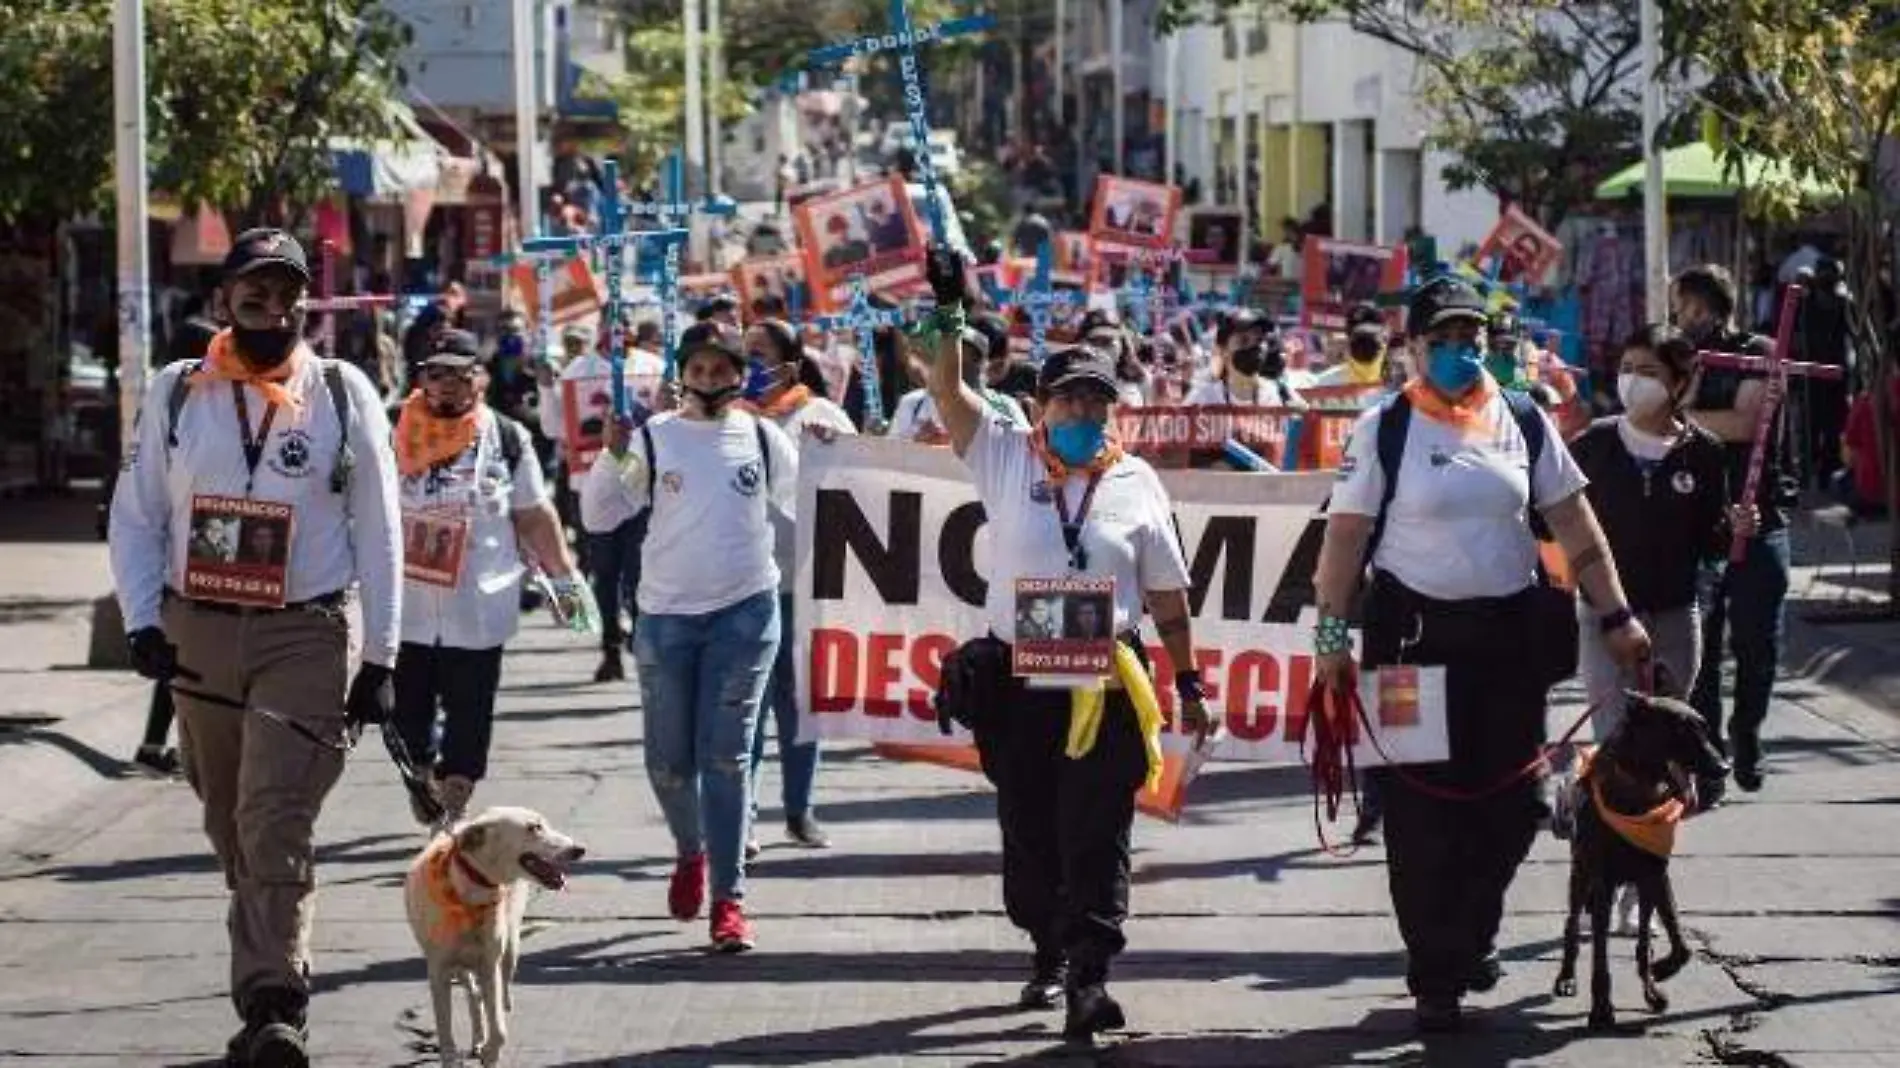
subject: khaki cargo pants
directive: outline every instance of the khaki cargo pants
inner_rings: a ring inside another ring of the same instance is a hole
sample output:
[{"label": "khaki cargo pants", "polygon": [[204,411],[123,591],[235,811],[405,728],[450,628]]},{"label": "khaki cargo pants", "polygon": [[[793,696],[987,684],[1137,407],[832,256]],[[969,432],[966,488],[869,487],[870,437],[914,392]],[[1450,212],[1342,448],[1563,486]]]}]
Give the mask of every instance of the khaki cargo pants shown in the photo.
[{"label": "khaki cargo pants", "polygon": [[241,1014],[252,991],[281,987],[307,996],[311,933],[315,900],[313,831],[322,803],[342,772],[347,745],[344,708],[350,646],[345,607],[236,612],[168,596],[161,610],[165,633],[178,646],[180,665],[202,678],[173,680],[184,772],[204,806],[204,828],[218,857],[231,895],[227,922],[231,943],[231,995]]}]

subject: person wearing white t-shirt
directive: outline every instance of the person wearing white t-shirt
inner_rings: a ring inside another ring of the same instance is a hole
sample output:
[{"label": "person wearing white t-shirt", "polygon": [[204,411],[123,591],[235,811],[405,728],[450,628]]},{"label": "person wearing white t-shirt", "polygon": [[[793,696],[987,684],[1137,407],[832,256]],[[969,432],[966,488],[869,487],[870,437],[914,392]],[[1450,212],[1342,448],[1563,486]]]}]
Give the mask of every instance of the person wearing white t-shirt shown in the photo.
[{"label": "person wearing white t-shirt", "polygon": [[[831,844],[813,810],[814,783],[820,759],[818,739],[799,738],[792,622],[795,526],[790,517],[773,514],[779,585],[781,638],[752,741],[749,790],[756,811],[760,770],[763,764],[768,722],[777,730],[783,811],[788,838],[806,848],[826,848]],[[803,449],[806,437],[826,443],[841,435],[856,435],[856,429],[842,409],[824,396],[824,376],[816,361],[806,355],[794,328],[779,319],[762,319],[745,332],[749,371],[744,397],[761,416],[776,423],[794,447]],[[747,839],[748,860],[759,851],[755,838]]]},{"label": "person wearing white t-shirt", "polygon": [[432,340],[432,353],[419,365],[421,387],[405,401],[394,430],[404,525],[426,549],[406,560],[402,640],[396,666],[396,726],[419,767],[432,769],[432,787],[443,810],[439,817],[417,809],[418,822],[452,824],[462,819],[476,785],[485,777],[504,645],[518,630],[522,549],[548,571],[559,595],[573,605],[579,604],[578,577],[525,428],[481,402],[488,383],[473,334],[451,329]]},{"label": "person wearing white t-shirt", "polygon": [[1276,333],[1260,332],[1255,339],[1233,345],[1226,350],[1222,375],[1197,383],[1188,394],[1186,404],[1197,406],[1252,406],[1303,409],[1307,404],[1286,380],[1287,368],[1283,341]]},{"label": "person wearing white t-shirt", "polygon": [[[1449,761],[1375,775],[1384,804],[1390,889],[1408,959],[1408,980],[1421,1030],[1458,1028],[1464,994],[1490,990],[1498,980],[1495,941],[1507,889],[1546,812],[1535,779],[1515,777],[1542,752],[1549,689],[1575,662],[1574,607],[1546,586],[1530,517],[1540,514],[1563,551],[1618,663],[1632,666],[1649,656],[1649,637],[1630,611],[1601,531],[1584,492],[1586,481],[1549,418],[1526,397],[1501,390],[1483,367],[1484,300],[1469,284],[1449,275],[1428,281],[1411,297],[1406,326],[1426,376],[1359,418],[1338,474],[1315,579],[1319,621],[1315,644],[1317,679],[1341,694],[1354,686],[1352,643],[1345,618],[1368,562],[1374,575],[1362,625],[1366,668],[1390,664],[1444,665]],[[1478,800],[1446,800],[1444,790],[1483,793]]]},{"label": "person wearing white t-shirt", "polygon": [[[887,436],[894,440],[940,445],[948,439],[935,402],[928,388],[920,387],[908,392],[898,401]],[[966,327],[962,335],[964,376],[967,384],[978,393],[990,414],[1016,426],[1028,426],[1028,419],[1016,399],[981,384],[981,374],[988,358],[990,341],[986,335],[972,327]]]},{"label": "person wearing white t-shirt", "polygon": [[[953,448],[965,460],[987,513],[991,542],[986,611],[990,631],[957,650],[960,663],[979,664],[998,700],[971,722],[985,771],[997,789],[1004,858],[1004,897],[1010,920],[1035,941],[1033,972],[1020,997],[1024,1007],[1051,1008],[1066,995],[1065,1034],[1076,1039],[1125,1026],[1122,1009],[1105,990],[1110,962],[1123,948],[1129,886],[1129,837],[1136,795],[1159,769],[1160,721],[1138,631],[1145,606],[1174,665],[1184,724],[1203,742],[1214,729],[1193,657],[1187,594],[1189,579],[1167,494],[1152,467],[1121,450],[1112,431],[1117,382],[1113,355],[1087,344],[1048,355],[1037,382],[1042,421],[1032,430],[989,417],[984,401],[962,374],[964,273],[957,254],[939,246],[927,260],[939,338],[928,380]],[[1020,676],[1007,639],[1017,641],[1018,604],[1048,598],[1051,584],[1099,590],[1106,579],[1107,591],[1081,595],[1091,610],[1064,614],[1065,634],[1082,639],[1084,615],[1112,618],[1110,651],[1101,675],[1029,679]]]},{"label": "person wearing white t-shirt", "polygon": [[754,935],[742,907],[749,798],[747,773],[755,723],[780,640],[779,585],[772,515],[795,517],[798,454],[776,423],[736,408],[748,367],[738,330],[709,321],[686,329],[679,342],[682,407],[654,417],[635,432],[616,422],[609,425],[608,455],[590,469],[580,492],[598,500],[620,495],[637,510],[650,507],[633,646],[645,714],[645,758],[650,781],[675,841],[677,861],[669,887],[669,911],[683,923],[696,918],[705,902],[710,871],[712,943],[722,953],[751,949]]}]

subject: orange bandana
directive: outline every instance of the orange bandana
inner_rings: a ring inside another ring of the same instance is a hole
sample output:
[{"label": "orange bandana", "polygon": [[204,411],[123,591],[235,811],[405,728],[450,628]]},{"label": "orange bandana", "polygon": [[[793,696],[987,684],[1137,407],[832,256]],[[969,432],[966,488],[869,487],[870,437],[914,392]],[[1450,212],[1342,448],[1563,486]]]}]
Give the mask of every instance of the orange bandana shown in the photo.
[{"label": "orange bandana", "polygon": [[1604,801],[1600,782],[1590,775],[1591,764],[1587,760],[1579,777],[1588,782],[1594,807],[1598,815],[1614,832],[1636,848],[1655,856],[1666,858],[1672,855],[1677,828],[1686,814],[1686,806],[1681,799],[1673,797],[1644,813],[1632,816],[1615,811]]},{"label": "orange bandana", "polygon": [[793,386],[777,398],[767,404],[754,406],[759,415],[776,420],[799,410],[811,399],[812,395],[810,388],[801,383]]},{"label": "orange bandana", "polygon": [[1436,421],[1455,428],[1465,435],[1482,432],[1485,428],[1485,408],[1498,391],[1497,382],[1486,372],[1480,378],[1479,384],[1456,402],[1447,401],[1423,379],[1414,379],[1405,385],[1404,394],[1415,410]]},{"label": "orange bandana", "polygon": [[276,367],[262,372],[251,369],[238,353],[233,332],[227,329],[216,334],[210,343],[204,359],[186,381],[192,388],[206,381],[224,381],[255,386],[270,403],[300,413],[303,399],[284,385],[300,368],[309,350],[299,341],[289,358]]},{"label": "orange bandana", "polygon": [[479,423],[480,405],[473,406],[468,413],[458,417],[440,418],[428,410],[422,391],[413,390],[404,403],[394,430],[395,449],[398,469],[405,476],[419,475],[434,466],[455,459],[475,442]]},{"label": "orange bandana", "polygon": [[497,888],[495,900],[487,902],[467,902],[456,894],[451,878],[451,870],[457,855],[452,837],[443,835],[428,847],[419,863],[423,887],[439,916],[430,933],[430,938],[438,945],[448,944],[490,921],[507,894],[505,886]]},{"label": "orange bandana", "polygon": [[[1048,444],[1048,427],[1046,423],[1039,423],[1031,432],[1029,439],[1030,445],[1045,467],[1051,482],[1058,486],[1064,484],[1071,473],[1070,467],[1055,454]],[[1092,475],[1100,475],[1111,469],[1123,456],[1123,449],[1116,424],[1111,420],[1105,429],[1104,445],[1094,458],[1080,470]]]}]

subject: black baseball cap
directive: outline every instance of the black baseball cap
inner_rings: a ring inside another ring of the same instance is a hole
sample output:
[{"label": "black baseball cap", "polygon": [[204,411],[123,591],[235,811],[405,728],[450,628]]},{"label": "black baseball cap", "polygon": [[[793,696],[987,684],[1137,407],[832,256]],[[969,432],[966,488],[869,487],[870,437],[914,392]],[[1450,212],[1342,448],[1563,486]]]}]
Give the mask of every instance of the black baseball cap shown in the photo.
[{"label": "black baseball cap", "polygon": [[1065,392],[1079,385],[1095,386],[1112,399],[1120,396],[1115,357],[1099,346],[1086,343],[1051,352],[1041,366],[1038,382],[1038,391],[1047,394]]},{"label": "black baseball cap", "polygon": [[440,366],[466,368],[482,365],[480,346],[476,335],[469,331],[457,329],[440,331],[432,340],[429,354],[422,362],[422,366]]},{"label": "black baseball cap", "polygon": [[1005,356],[1009,353],[1010,324],[1002,315],[991,312],[985,312],[970,318],[969,326],[984,335],[987,343],[987,353],[989,357]]},{"label": "black baseball cap", "polygon": [[1488,318],[1484,299],[1470,283],[1453,276],[1441,276],[1425,283],[1415,291],[1408,302],[1406,328],[1409,334],[1417,336],[1450,322],[1469,321],[1483,326]]},{"label": "black baseball cap", "polygon": [[1383,313],[1372,303],[1361,303],[1352,307],[1347,316],[1348,337],[1355,338],[1367,337],[1382,340],[1386,337],[1387,331]]},{"label": "black baseball cap", "polygon": [[701,351],[710,350],[724,355],[743,371],[747,365],[747,359],[740,334],[736,329],[722,322],[711,319],[694,324],[683,332],[678,342],[678,360],[682,366],[693,356]]},{"label": "black baseball cap", "polygon": [[307,286],[311,279],[304,250],[296,239],[284,231],[270,228],[255,228],[238,235],[224,260],[222,270],[225,279],[232,279],[255,271],[273,267],[289,270]]}]

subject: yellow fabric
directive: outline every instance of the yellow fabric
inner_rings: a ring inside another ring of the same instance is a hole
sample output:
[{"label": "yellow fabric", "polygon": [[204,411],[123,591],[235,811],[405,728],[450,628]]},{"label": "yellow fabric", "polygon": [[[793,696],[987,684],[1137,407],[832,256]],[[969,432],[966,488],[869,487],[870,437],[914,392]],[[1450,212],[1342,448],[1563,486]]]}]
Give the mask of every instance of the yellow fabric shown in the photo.
[{"label": "yellow fabric", "polygon": [[[1134,650],[1118,641],[1115,647],[1116,676],[1134,707],[1146,754],[1147,772],[1144,789],[1153,790],[1159,782],[1163,767],[1163,757],[1160,740],[1162,717],[1152,682]],[[1079,759],[1091,752],[1096,743],[1105,705],[1106,687],[1101,682],[1072,691],[1071,717],[1065,754],[1071,759]]]},{"label": "yellow fabric", "polygon": [[1382,354],[1379,359],[1363,362],[1347,359],[1342,362],[1350,385],[1376,385],[1384,382],[1385,358]]},{"label": "yellow fabric", "polygon": [[431,939],[438,944],[453,942],[469,932],[490,921],[505,896],[505,888],[497,888],[495,901],[481,903],[466,902],[457,895],[451,882],[450,873],[456,854],[454,839],[444,834],[428,847],[420,862],[423,887],[436,910],[437,920],[430,933]]},{"label": "yellow fabric", "polygon": [[189,388],[210,381],[226,381],[251,384],[261,391],[268,402],[298,413],[302,410],[302,397],[285,386],[309,356],[309,351],[300,341],[290,357],[274,368],[261,372],[251,369],[243,360],[237,349],[233,332],[227,329],[216,334],[209,344],[205,358],[186,380]]},{"label": "yellow fabric", "polygon": [[393,434],[398,469],[405,476],[420,475],[436,465],[457,458],[475,442],[478,430],[480,404],[473,406],[470,411],[458,417],[442,418],[430,413],[422,391],[418,389],[411,392],[402,407]]},{"label": "yellow fabric", "polygon": [[1591,764],[1587,756],[1580,777],[1588,782],[1594,807],[1607,826],[1633,846],[1655,856],[1666,858],[1672,855],[1677,827],[1686,815],[1686,807],[1681,799],[1673,797],[1645,813],[1634,816],[1616,812],[1603,799],[1600,783],[1590,775]]}]

